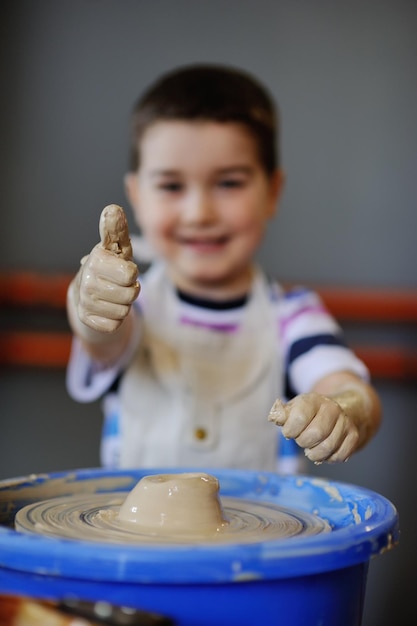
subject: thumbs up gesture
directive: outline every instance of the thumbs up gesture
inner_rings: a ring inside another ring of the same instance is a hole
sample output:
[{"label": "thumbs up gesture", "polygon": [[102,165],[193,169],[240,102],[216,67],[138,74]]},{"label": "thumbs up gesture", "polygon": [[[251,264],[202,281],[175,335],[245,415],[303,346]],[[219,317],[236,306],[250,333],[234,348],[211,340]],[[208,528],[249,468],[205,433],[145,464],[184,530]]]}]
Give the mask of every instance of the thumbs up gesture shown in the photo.
[{"label": "thumbs up gesture", "polygon": [[80,325],[74,320],[74,316],[86,326],[100,333],[114,333],[121,325],[128,315],[132,304],[139,294],[138,269],[132,258],[132,251],[126,217],[123,210],[120,206],[112,204],[104,208],[100,217],[99,228],[101,241],[92,250],[89,255],[82,259],[80,270],[71,284],[68,295],[68,305],[70,322],[76,331],[80,329]]}]

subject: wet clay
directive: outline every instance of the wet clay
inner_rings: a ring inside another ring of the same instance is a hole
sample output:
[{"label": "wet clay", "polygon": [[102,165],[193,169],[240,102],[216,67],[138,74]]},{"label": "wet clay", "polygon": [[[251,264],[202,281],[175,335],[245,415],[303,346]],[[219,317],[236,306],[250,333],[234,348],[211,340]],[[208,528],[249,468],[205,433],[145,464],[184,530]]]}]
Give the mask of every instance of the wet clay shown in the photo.
[{"label": "wet clay", "polygon": [[228,523],[224,515],[219,496],[219,482],[214,476],[204,473],[180,473],[178,474],[165,474],[153,475],[142,478],[137,485],[129,494],[120,508],[118,519],[123,524],[136,525],[136,527],[160,528],[170,532],[200,533],[205,531],[211,533],[215,532]]},{"label": "wet clay", "polygon": [[128,260],[132,260],[132,250],[127,220],[122,207],[114,204],[105,207],[101,214],[99,223],[100,245],[105,249]]},{"label": "wet clay", "polygon": [[289,509],[271,503],[227,497],[219,499],[219,483],[215,477],[204,473],[146,475],[124,499],[119,493],[111,494],[82,494],[53,498],[29,505],[19,510],[15,518],[15,529],[21,532],[71,539],[114,543],[147,544],[257,543],[273,539],[292,537],[298,535],[311,535],[330,531],[331,527],[326,521],[313,514]]}]

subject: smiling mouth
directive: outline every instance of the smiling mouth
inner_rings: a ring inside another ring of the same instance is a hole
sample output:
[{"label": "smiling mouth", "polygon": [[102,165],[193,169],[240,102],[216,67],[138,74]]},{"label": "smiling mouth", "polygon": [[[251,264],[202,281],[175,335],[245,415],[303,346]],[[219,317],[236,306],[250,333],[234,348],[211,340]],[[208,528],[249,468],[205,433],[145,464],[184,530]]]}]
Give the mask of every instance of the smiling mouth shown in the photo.
[{"label": "smiling mouth", "polygon": [[225,245],[231,238],[227,236],[218,236],[220,237],[206,238],[178,237],[179,244],[186,246],[198,249],[212,249],[221,247]]}]

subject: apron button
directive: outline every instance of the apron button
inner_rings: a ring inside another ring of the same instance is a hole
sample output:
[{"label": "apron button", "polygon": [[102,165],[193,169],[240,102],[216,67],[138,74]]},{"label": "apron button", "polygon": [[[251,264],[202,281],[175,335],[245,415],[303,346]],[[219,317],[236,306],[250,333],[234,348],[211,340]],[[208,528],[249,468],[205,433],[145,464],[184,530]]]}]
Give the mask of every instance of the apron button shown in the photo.
[{"label": "apron button", "polygon": [[204,440],[207,438],[208,434],[205,428],[199,427],[194,430],[194,435],[195,439],[200,440]]}]

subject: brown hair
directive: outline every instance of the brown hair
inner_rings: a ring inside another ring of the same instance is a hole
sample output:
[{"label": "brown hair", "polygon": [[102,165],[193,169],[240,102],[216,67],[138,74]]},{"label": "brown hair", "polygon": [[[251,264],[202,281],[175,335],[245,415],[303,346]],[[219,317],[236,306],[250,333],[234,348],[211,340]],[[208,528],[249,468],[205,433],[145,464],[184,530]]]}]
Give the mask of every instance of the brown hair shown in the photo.
[{"label": "brown hair", "polygon": [[267,173],[271,175],[279,164],[277,144],[278,138],[278,124],[276,108],[272,98],[264,86],[249,74],[244,71],[218,65],[193,65],[177,69],[162,76],[138,99],[134,106],[131,121],[131,139],[129,159],[129,170],[133,172],[140,167],[140,142],[145,132],[153,123],[163,120],[211,121],[223,123],[232,122],[244,124],[251,133],[257,144],[261,163]]}]

